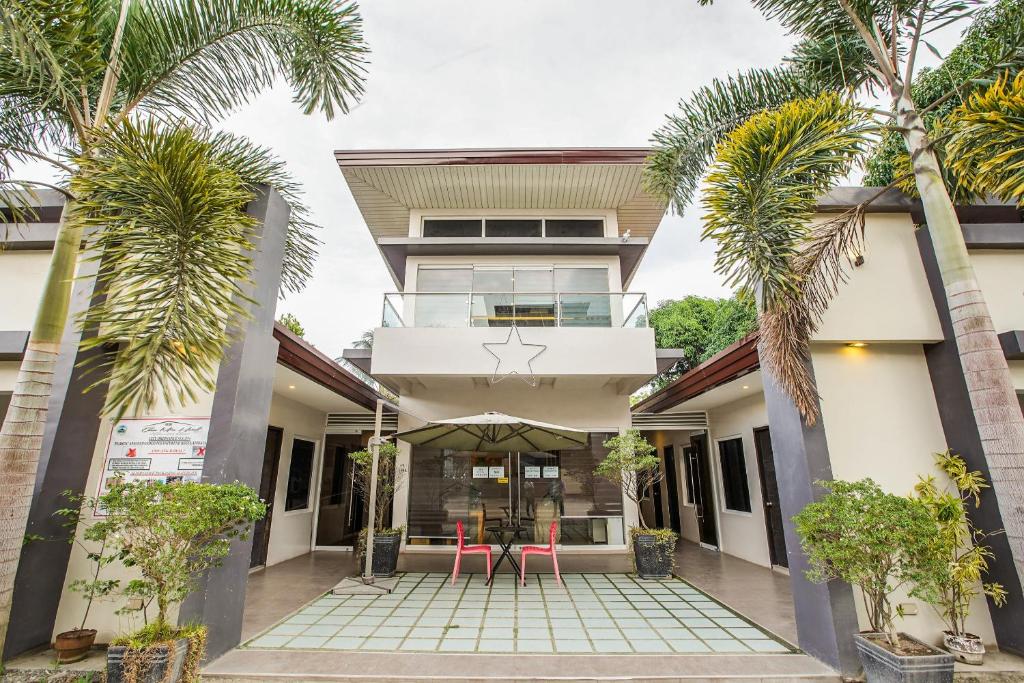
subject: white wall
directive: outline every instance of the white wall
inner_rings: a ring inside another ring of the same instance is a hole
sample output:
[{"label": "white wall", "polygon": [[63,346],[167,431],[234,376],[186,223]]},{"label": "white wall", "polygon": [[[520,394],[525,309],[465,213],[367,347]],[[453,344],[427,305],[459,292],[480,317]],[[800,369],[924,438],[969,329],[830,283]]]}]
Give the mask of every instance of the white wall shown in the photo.
[{"label": "white wall", "polygon": [[971,250],[970,258],[990,312],[997,333],[1024,329],[1024,250]]},{"label": "white wall", "polygon": [[[867,214],[865,232],[864,264],[859,267],[847,267],[849,282],[842,286],[826,312],[814,339],[820,341],[938,341],[942,339],[941,329],[916,242],[915,227],[909,214]],[[821,221],[823,217],[819,216],[814,220]]]},{"label": "white wall", "polygon": [[[714,479],[719,542],[721,551],[763,566],[770,566],[770,560],[756,453],[752,429],[769,424],[763,394],[759,393],[708,411],[710,464]],[[751,512],[727,510],[725,505],[721,466],[717,441],[735,437],[741,438],[750,499]]]},{"label": "white wall", "polygon": [[[4,292],[4,303],[0,310],[0,330],[15,331],[31,330],[42,292],[51,255],[51,251],[30,251],[0,250],[0,292]],[[17,230],[17,226],[7,226],[11,230]]]},{"label": "white wall", "polygon": [[[945,450],[946,445],[922,346],[909,344],[875,345],[862,349],[816,344],[812,349],[814,371],[821,396],[822,414],[834,478],[854,481],[869,476],[888,492],[905,495],[911,492],[920,475],[939,474],[934,466],[933,453]],[[918,614],[905,617],[898,627],[931,642],[935,642],[943,625],[929,606],[918,602]],[[980,598],[974,602],[967,629],[991,643],[994,637],[986,602]],[[866,618],[858,601],[862,627],[867,625]],[[905,593],[899,593],[895,600],[906,602]]]},{"label": "white wall", "polygon": [[[269,425],[284,429],[276,486],[267,558],[267,567],[311,551],[313,521],[318,495],[326,413],[312,408],[275,393],[272,398]],[[296,437],[315,442],[316,448],[311,478],[308,508],[300,510],[284,511],[293,442]]]},{"label": "white wall", "polygon": [[20,366],[19,361],[0,361],[0,392],[12,392],[16,384],[17,376]]}]

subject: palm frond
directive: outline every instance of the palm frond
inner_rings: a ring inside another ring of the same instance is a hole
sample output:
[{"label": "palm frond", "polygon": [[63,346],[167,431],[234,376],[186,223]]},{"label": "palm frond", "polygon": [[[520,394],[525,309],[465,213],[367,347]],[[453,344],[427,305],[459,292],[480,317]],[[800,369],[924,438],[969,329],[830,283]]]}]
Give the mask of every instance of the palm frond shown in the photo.
[{"label": "palm frond", "polygon": [[1024,207],[1024,71],[1012,79],[1007,77],[999,80],[983,92],[972,95],[968,101],[952,113],[946,125],[952,136],[947,143],[949,164],[960,179],[979,195],[991,194]]},{"label": "palm frond", "polygon": [[681,215],[692,199],[720,141],[758,112],[779,106],[791,100],[816,95],[823,87],[792,68],[779,67],[772,69],[755,69],[722,79],[718,79],[694,92],[689,99],[680,102],[678,112],[669,116],[667,121],[653,136],[655,150],[648,160],[645,170],[645,185],[648,191],[671,200],[675,211]]},{"label": "palm frond", "polygon": [[101,260],[103,300],[86,312],[80,323],[98,329],[98,334],[84,343],[87,348],[119,343],[120,349],[113,360],[98,361],[87,368],[101,376],[97,383],[110,383],[106,412],[119,416],[130,410],[146,409],[159,401],[176,406],[196,399],[200,391],[212,390],[217,364],[230,341],[226,328],[230,320],[246,315],[250,301],[245,293],[252,266],[248,253],[254,220],[241,210],[254,196],[235,169],[226,166],[208,141],[183,125],[162,126],[151,120],[136,124],[124,120],[99,138],[93,154],[79,158],[80,172],[71,183],[78,200],[73,219],[96,228],[90,242],[90,258]]},{"label": "palm frond", "polygon": [[319,109],[330,119],[338,111],[345,112],[363,91],[364,63],[368,50],[362,37],[361,20],[355,4],[328,0],[152,0],[134,5],[125,28],[122,45],[123,59],[119,84],[124,100],[124,114],[139,106],[149,111],[171,112],[204,122],[221,117],[270,88],[278,77],[284,78],[292,88],[294,99],[308,114]]},{"label": "palm frond", "polygon": [[754,116],[720,144],[702,198],[706,211],[704,237],[717,241],[716,270],[745,293],[757,293],[761,311],[762,365],[791,397],[810,423],[816,418],[817,396],[809,370],[809,343],[818,321],[845,275],[843,265],[851,250],[859,247],[859,212],[811,228],[817,199],[851,169],[864,150],[876,128],[870,114],[836,93],[825,93],[814,98],[797,100]]}]

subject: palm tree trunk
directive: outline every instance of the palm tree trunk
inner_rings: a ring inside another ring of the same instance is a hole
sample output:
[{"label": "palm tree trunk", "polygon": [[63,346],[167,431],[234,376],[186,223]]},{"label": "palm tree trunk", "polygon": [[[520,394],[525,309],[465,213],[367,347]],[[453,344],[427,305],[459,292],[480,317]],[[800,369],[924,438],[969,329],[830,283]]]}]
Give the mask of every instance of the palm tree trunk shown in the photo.
[{"label": "palm tree trunk", "polygon": [[35,485],[55,368],[69,309],[71,290],[82,237],[82,226],[76,221],[68,221],[74,206],[69,201],[64,207],[52,258],[34,324],[0,433],[0,528],[0,649],[5,642],[9,625],[14,586]]},{"label": "palm tree trunk", "polygon": [[970,260],[959,222],[941,174],[939,163],[931,147],[925,127],[909,96],[905,94],[897,100],[897,120],[912,160],[916,182],[946,295],[959,356],[991,481],[1019,579],[1024,586],[1024,418],[1013,386],[1009,368]]}]

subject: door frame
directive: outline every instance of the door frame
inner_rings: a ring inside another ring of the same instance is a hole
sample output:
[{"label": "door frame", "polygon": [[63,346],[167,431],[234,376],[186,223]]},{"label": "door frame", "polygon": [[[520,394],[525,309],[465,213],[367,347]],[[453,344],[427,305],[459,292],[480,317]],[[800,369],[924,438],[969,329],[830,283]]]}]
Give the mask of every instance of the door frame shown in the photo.
[{"label": "door frame", "polygon": [[[773,513],[771,509],[773,505],[769,500],[766,475],[763,462],[764,457],[758,437],[760,433],[768,433],[770,438],[770,426],[764,425],[753,429],[753,438],[761,492],[765,531],[768,547],[769,561],[772,567],[777,567],[788,569],[788,555],[786,559],[787,564],[781,564],[776,555],[776,543],[775,532],[771,521]],[[778,500],[775,501],[775,511],[780,517],[780,532],[784,523],[781,517],[781,511],[778,507]],[[786,547],[784,534],[781,539],[781,545],[785,550]],[[778,484],[777,477],[773,477],[775,481],[775,488],[778,492]]]}]

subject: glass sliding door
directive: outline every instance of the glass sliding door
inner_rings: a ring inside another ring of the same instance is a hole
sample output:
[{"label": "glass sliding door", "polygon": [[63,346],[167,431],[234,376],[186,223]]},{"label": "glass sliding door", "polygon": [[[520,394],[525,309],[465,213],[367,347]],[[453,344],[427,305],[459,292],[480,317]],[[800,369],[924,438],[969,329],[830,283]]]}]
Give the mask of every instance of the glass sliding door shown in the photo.
[{"label": "glass sliding door", "polygon": [[491,543],[487,527],[516,523],[524,528],[516,543],[546,544],[551,521],[559,521],[559,543],[566,545],[624,545],[622,496],[619,488],[593,475],[593,471],[608,451],[601,445],[611,434],[592,434],[587,449],[549,452],[477,453],[413,447],[409,483],[408,541],[412,544],[454,544],[456,521],[463,520],[468,543]]},{"label": "glass sliding door", "polygon": [[367,512],[367,506],[360,489],[353,484],[353,464],[348,454],[362,449],[360,435],[329,435],[326,437],[320,481],[315,545],[321,547],[351,547],[355,545],[358,534],[364,523]]}]

